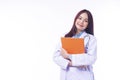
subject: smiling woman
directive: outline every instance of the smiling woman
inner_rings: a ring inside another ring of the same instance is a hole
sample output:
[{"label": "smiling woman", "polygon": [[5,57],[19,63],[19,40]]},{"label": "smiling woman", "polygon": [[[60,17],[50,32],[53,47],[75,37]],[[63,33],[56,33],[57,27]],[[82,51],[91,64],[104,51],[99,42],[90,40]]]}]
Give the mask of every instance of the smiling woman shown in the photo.
[{"label": "smiling woman", "polygon": [[76,16],[74,20],[73,26],[72,27],[70,31],[71,32],[68,32],[65,36],[65,37],[80,38],[84,38],[85,53],[83,54],[69,54],[63,47],[62,49],[61,43],[58,45],[53,58],[55,62],[55,63],[59,65],[61,69],[61,79],[59,80],[94,80],[94,76],[92,66],[95,62],[96,60],[96,56],[97,52],[96,50],[97,46],[96,39],[93,34],[93,20],[91,12],[85,9],[84,9],[80,11]]},{"label": "smiling woman", "polygon": [[[118,62],[119,60],[120,62],[120,54],[119,46],[120,40],[119,36],[120,32],[120,20],[119,22],[120,16],[120,0],[0,0],[0,80],[59,80],[59,76],[60,74],[59,67],[61,66],[56,65],[53,61],[53,55],[56,44],[61,39],[59,38],[65,34],[66,34],[66,38],[67,37],[75,35],[74,37],[79,37],[79,36],[83,37],[84,32],[76,34],[76,27],[78,26],[79,29],[85,27],[84,22],[86,23],[87,19],[83,18],[82,14],[89,14],[87,13],[81,13],[76,17],[75,22],[77,23],[72,23],[74,22],[74,18],[77,12],[80,10],[85,8],[92,12],[94,19],[94,34],[97,38],[97,60],[93,66],[93,70],[89,71],[91,72],[86,71],[82,71],[84,75],[85,74],[90,73],[90,76],[93,77],[93,75],[91,71],[94,71],[95,80],[120,80],[120,78],[119,74],[113,74],[119,72],[120,70],[120,66]],[[55,53],[54,60],[56,59],[55,63],[56,62],[60,64],[61,62],[62,72],[62,77],[63,79],[63,75],[68,78],[72,77],[76,77],[77,75],[81,77],[80,71],[80,68],[72,67],[68,66],[67,64],[67,69],[63,69],[66,63],[65,61],[64,54],[59,54],[61,53],[57,50],[62,46],[58,46]],[[93,30],[92,26],[92,19],[88,17],[88,25],[86,29],[85,29],[87,33],[92,34]],[[88,47],[84,48],[88,51],[90,51],[85,55],[90,54],[91,58],[90,62],[94,61],[94,57],[89,53],[92,52],[92,47],[87,48]],[[68,57],[71,58],[71,64],[69,65],[74,65],[76,64],[74,60],[73,61],[75,54]],[[82,64],[83,66],[84,62],[83,57],[79,58],[83,61],[79,61],[78,65]],[[89,45],[92,45],[96,43],[94,43],[91,38],[90,41]],[[86,43],[89,37],[86,37],[85,39]],[[72,26],[71,32],[69,34],[69,31]],[[80,72],[80,74],[76,73],[77,71]],[[85,60],[88,61],[89,57]],[[67,58],[68,56],[69,55],[67,55],[65,54]],[[81,23],[81,18],[83,22]],[[86,78],[89,76],[85,76]],[[91,34],[90,39],[92,36]],[[67,60],[69,63],[70,61]],[[73,70],[73,73],[69,73],[72,72]],[[68,34],[65,33],[67,32]],[[89,56],[84,56],[87,57]],[[82,79],[77,79],[80,80]]]},{"label": "smiling woman", "polygon": [[84,13],[80,15],[76,21],[76,23],[75,23],[78,30],[77,33],[78,33],[86,28],[88,24],[88,17],[86,13]]}]

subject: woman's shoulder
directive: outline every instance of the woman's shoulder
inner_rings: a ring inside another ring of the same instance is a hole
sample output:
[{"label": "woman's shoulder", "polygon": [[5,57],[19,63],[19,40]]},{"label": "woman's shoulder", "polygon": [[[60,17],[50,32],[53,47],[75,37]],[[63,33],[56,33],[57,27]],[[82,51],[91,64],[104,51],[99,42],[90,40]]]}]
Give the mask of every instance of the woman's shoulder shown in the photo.
[{"label": "woman's shoulder", "polygon": [[91,39],[96,41],[96,36],[88,33],[88,34],[90,38]]}]

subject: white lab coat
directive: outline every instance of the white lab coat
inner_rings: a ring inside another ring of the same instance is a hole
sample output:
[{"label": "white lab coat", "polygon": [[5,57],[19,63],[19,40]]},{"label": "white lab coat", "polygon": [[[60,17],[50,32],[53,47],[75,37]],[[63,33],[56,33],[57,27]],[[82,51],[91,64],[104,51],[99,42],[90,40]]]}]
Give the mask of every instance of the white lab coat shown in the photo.
[{"label": "white lab coat", "polygon": [[[68,60],[63,58],[60,54],[61,46],[61,42],[57,45],[53,58],[54,62],[58,65],[59,65],[61,69],[60,80],[94,80],[94,76],[92,68],[92,65],[95,63],[97,55],[96,56],[97,46],[96,38],[92,35],[89,34],[85,32],[83,32],[81,36],[80,37],[80,38],[84,38],[84,41],[86,53],[84,54],[72,54],[72,59],[71,57],[72,65],[77,67],[69,67],[68,65],[69,61]],[[88,67],[85,69],[78,67],[83,65],[85,65]]]}]

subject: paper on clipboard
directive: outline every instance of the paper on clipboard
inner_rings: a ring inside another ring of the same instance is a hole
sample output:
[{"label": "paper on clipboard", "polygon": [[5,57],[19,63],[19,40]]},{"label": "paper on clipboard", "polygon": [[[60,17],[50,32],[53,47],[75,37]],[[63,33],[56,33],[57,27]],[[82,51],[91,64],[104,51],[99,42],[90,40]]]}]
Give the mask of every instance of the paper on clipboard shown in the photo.
[{"label": "paper on clipboard", "polygon": [[70,54],[81,54],[85,53],[84,42],[84,38],[77,38],[65,37],[61,37],[62,48],[63,48]]}]

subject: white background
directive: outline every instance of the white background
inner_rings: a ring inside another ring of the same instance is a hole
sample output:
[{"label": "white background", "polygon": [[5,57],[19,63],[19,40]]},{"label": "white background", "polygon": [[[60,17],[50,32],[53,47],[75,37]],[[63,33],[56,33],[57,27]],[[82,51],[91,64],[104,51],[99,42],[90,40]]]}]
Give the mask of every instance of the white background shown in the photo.
[{"label": "white background", "polygon": [[75,15],[82,9],[86,9],[90,10],[93,15],[94,21],[94,25],[95,35],[97,39],[98,47],[98,57],[96,62],[94,66],[95,79],[98,80],[120,80],[119,74],[120,70],[120,57],[120,52],[119,50],[120,40],[119,36],[120,32],[120,1],[118,0],[0,0],[0,80],[59,80],[59,69],[60,71],[59,66],[58,66],[54,63],[52,58],[53,56],[54,50],[56,45],[59,40],[60,36],[67,32],[71,29]]}]

